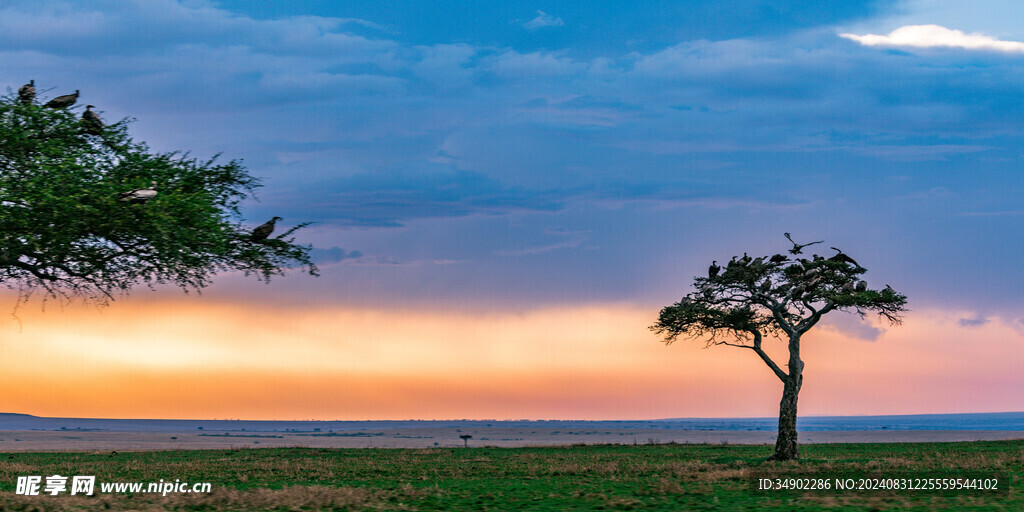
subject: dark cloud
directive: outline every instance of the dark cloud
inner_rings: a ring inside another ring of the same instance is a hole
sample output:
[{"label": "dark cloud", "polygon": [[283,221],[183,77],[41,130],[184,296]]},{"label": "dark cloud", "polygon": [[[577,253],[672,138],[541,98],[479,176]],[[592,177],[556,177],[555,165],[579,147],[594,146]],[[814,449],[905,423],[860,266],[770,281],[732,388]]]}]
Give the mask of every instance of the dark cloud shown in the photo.
[{"label": "dark cloud", "polygon": [[[918,307],[986,308],[993,316],[1021,309],[1024,271],[1012,256],[1024,250],[1019,224],[1024,180],[1017,163],[1024,146],[1018,114],[1024,110],[1024,59],[1004,55],[958,52],[920,53],[880,51],[840,37],[832,25],[876,14],[890,2],[600,2],[587,9],[565,9],[561,4],[377,2],[358,3],[160,2],[5,3],[0,12],[0,81],[13,88],[34,78],[46,96],[77,89],[109,119],[138,117],[131,131],[158,150],[190,149],[198,157],[240,158],[266,183],[258,201],[247,205],[247,217],[278,215],[310,221],[335,238],[317,244],[353,247],[386,262],[460,261],[443,267],[406,265],[395,280],[374,274],[363,283],[386,295],[414,282],[422,297],[506,292],[515,297],[605,300],[678,298],[687,279],[720,255],[776,251],[785,230],[842,246],[871,269],[872,286],[889,281]],[[527,31],[516,23],[534,19],[538,10],[565,21],[558,29]],[[865,337],[877,336],[864,326],[851,325]],[[334,252],[323,261],[353,254]]]},{"label": "dark cloud", "polygon": [[272,200],[291,216],[305,217],[346,225],[397,227],[410,220],[427,218],[506,214],[518,211],[555,211],[561,207],[550,192],[528,190],[508,186],[481,173],[457,170],[443,164],[429,164],[410,168],[395,169],[371,173],[359,173],[313,184],[306,183],[301,190],[284,191],[273,194]]},{"label": "dark cloud", "polygon": [[327,249],[321,248],[315,248],[311,251],[311,255],[315,263],[319,265],[326,265],[340,262],[344,260],[353,259],[358,259],[364,256],[362,252],[357,250],[348,251],[336,246]]},{"label": "dark cloud", "polygon": [[[269,19],[302,14],[367,20],[385,28],[393,38],[406,44],[427,45],[461,42],[473,45],[510,47],[525,52],[541,50],[565,50],[580,56],[611,55],[662,48],[682,40],[701,39],[717,40],[783,34],[802,29],[857,20],[882,12],[896,4],[895,0],[831,0],[816,2],[785,0],[686,1],[654,0],[625,3],[615,0],[592,0],[585,3],[544,0],[529,2],[482,2],[474,0],[457,0],[446,2],[423,2],[415,0],[378,0],[363,2],[337,2],[325,0],[308,0],[301,2],[252,2],[244,0],[224,0],[219,3],[229,10]],[[558,25],[557,30],[523,30],[523,23],[538,19],[536,26]]]},{"label": "dark cloud", "polygon": [[958,324],[962,327],[968,327],[966,328],[976,327],[980,327],[989,323],[990,321],[989,319],[979,315],[973,318],[962,318],[958,320]]}]

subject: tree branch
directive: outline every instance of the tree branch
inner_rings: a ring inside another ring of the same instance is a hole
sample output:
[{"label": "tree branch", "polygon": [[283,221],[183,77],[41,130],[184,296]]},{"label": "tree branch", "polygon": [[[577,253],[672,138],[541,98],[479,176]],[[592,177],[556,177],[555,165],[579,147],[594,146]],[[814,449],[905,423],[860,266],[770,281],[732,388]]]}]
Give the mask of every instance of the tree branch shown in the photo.
[{"label": "tree branch", "polygon": [[789,377],[787,373],[781,370],[781,368],[765,353],[761,347],[761,342],[762,338],[760,332],[756,331],[751,331],[754,335],[754,343],[752,347],[750,347],[769,367],[781,381],[785,382]]},{"label": "tree branch", "polygon": [[796,326],[796,330],[801,334],[807,331],[815,325],[823,315],[835,309],[835,304],[830,301],[820,310],[814,310],[811,308],[814,312],[812,315],[805,319]]}]

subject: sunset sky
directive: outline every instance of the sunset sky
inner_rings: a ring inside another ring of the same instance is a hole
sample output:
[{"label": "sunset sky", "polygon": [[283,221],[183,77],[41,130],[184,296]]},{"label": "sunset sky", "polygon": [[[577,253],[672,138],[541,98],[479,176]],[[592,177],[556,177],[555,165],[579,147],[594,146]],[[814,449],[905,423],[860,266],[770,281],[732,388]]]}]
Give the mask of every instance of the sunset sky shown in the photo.
[{"label": "sunset sky", "polygon": [[[782,383],[749,351],[682,340],[666,347],[648,328],[661,308],[679,299],[710,262],[745,252],[770,255],[790,247],[781,233],[842,248],[865,267],[872,288],[889,284],[909,297],[911,310],[900,327],[835,312],[804,338],[805,382],[800,401],[801,415],[1024,411],[1024,56],[1024,3],[1009,0],[791,1],[522,2],[385,0],[268,2],[187,0],[0,3],[0,86],[9,92],[33,78],[43,98],[81,90],[77,111],[92,103],[106,120],[136,118],[129,131],[156,151],[186,150],[198,158],[240,159],[266,185],[243,211],[253,227],[278,214],[286,228],[310,220],[299,241],[314,245],[321,278],[291,272],[268,285],[226,273],[200,295],[143,287],[107,306],[31,302],[0,320],[0,412],[83,417],[297,419],[525,418],[614,419],[777,416]],[[8,292],[0,302],[13,312],[16,297]],[[781,342],[770,348],[783,362]]]}]

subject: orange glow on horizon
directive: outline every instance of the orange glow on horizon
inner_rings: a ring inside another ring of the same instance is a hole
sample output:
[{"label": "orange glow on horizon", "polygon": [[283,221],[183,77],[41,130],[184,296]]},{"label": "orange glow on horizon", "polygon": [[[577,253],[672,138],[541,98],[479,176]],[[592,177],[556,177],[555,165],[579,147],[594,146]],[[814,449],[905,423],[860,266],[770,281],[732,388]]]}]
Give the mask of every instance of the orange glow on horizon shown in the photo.
[{"label": "orange glow on horizon", "polygon": [[[293,309],[190,299],[118,302],[109,307],[71,306],[58,310],[21,309],[22,333],[14,320],[0,325],[4,392],[0,411],[63,417],[301,419],[335,420],[484,418],[507,419],[639,419],[673,417],[743,417],[776,415],[782,384],[751,351],[729,347],[704,348],[701,342],[681,340],[667,347],[648,329],[658,310],[615,304],[550,307],[522,313],[478,314],[407,309],[389,311],[333,306],[310,309]],[[902,326],[890,328],[875,342],[853,339],[824,326],[804,336],[805,384],[800,399],[801,415],[898,414],[1024,410],[1021,333],[994,321],[975,329],[958,326],[955,312],[913,312]],[[781,342],[770,347],[774,359],[785,369]]]}]

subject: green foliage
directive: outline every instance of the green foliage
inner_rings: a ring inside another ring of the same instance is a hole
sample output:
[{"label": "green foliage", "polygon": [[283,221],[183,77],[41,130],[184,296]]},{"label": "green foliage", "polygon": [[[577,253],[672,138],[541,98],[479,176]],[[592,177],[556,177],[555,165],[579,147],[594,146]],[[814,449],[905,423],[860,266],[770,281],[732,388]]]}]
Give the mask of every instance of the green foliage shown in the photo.
[{"label": "green foliage", "polygon": [[[91,452],[11,453],[0,464],[0,510],[435,510],[454,511],[475,510],[562,511],[627,510],[673,511],[692,510],[831,510],[930,511],[937,510],[1014,511],[1024,509],[1024,497],[1019,490],[1024,473],[1022,441],[954,443],[820,444],[806,446],[801,464],[764,462],[761,445],[613,445],[507,448],[379,449],[311,449],[307,448],[149,451],[121,453]],[[1001,493],[972,490],[952,492],[922,491],[758,491],[753,483],[757,477],[852,478],[874,474],[890,477],[962,477],[966,475],[999,476]],[[13,493],[18,475],[95,475],[98,482],[156,481],[212,482],[211,494],[68,496],[20,496]]]},{"label": "green foliage", "polygon": [[[24,105],[14,97],[0,97],[0,282],[25,294],[41,289],[53,297],[82,297],[104,301],[137,285],[169,283],[189,291],[206,287],[217,272],[238,271],[267,280],[289,267],[305,267],[310,274],[316,274],[308,246],[296,245],[291,235],[306,223],[257,244],[247,240],[251,229],[241,225],[240,203],[261,185],[237,160],[219,164],[216,158],[202,162],[182,153],[155,153],[129,137],[126,120],[97,129],[84,125],[72,110],[48,109],[36,103]],[[141,205],[119,200],[120,193],[149,186],[155,182],[158,196]]]},{"label": "green foliage", "polygon": [[757,344],[763,336],[779,336],[798,337],[816,324],[823,315],[834,310],[849,310],[864,316],[873,311],[895,324],[901,321],[900,314],[906,310],[907,297],[887,286],[881,290],[871,290],[860,279],[867,269],[849,262],[815,255],[810,259],[777,256],[775,262],[769,257],[751,258],[748,262],[735,258],[716,275],[694,278],[695,290],[673,305],[663,308],[657,322],[650,328],[670,343],[679,337],[705,338],[709,344],[731,344],[729,340]]}]

